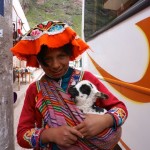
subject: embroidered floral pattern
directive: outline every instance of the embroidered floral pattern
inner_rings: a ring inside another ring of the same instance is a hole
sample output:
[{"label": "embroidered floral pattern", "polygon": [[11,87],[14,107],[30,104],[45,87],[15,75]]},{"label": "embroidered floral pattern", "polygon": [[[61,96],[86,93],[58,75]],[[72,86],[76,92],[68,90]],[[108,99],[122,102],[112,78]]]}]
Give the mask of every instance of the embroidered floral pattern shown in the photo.
[{"label": "embroidered floral pattern", "polygon": [[116,121],[116,125],[119,126],[123,124],[127,116],[126,115],[125,111],[121,108],[119,108],[115,107],[111,109],[110,108],[109,113],[113,114],[114,117]]},{"label": "embroidered floral pattern", "polygon": [[58,34],[64,31],[67,26],[68,28],[68,25],[64,23],[56,21],[46,21],[44,22],[40,24],[39,24],[29,31],[22,39],[25,40],[35,40],[39,38],[44,34],[53,35]]},{"label": "embroidered floral pattern", "polygon": [[38,29],[34,29],[36,30],[31,30],[33,31],[29,34],[32,36],[37,36],[41,34],[42,32]]},{"label": "embroidered floral pattern", "polygon": [[36,26],[38,27],[38,28],[42,30],[47,30],[51,27],[52,23],[51,21],[46,21]]},{"label": "embroidered floral pattern", "polygon": [[28,142],[32,147],[37,147],[35,146],[39,145],[39,140],[40,134],[43,129],[33,128],[35,129],[28,130],[24,135],[24,140]]},{"label": "embroidered floral pattern", "polygon": [[49,32],[53,32],[60,31],[64,28],[63,27],[62,25],[54,25],[56,26],[52,26],[49,31]]}]

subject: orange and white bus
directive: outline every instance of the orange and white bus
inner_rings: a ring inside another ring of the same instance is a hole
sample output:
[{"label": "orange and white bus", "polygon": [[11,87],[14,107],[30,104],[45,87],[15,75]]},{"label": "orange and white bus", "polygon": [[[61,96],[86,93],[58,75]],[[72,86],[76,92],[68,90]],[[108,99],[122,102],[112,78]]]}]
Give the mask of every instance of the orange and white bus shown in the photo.
[{"label": "orange and white bus", "polygon": [[110,91],[126,104],[129,114],[128,118],[125,123],[122,127],[123,129],[122,136],[118,144],[121,150],[150,150],[150,121],[149,117],[150,113],[150,0],[84,0],[83,5],[83,17],[82,21],[83,27],[83,37],[85,41],[89,44],[92,50],[90,50],[82,56],[82,67],[84,70],[88,70],[94,73],[107,87]]}]

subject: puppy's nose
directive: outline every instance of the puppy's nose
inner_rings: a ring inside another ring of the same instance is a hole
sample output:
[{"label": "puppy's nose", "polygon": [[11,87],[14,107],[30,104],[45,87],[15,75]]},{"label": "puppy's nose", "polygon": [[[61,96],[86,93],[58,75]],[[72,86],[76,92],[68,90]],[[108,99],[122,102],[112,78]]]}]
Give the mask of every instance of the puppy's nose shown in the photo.
[{"label": "puppy's nose", "polygon": [[72,87],[71,85],[68,89],[68,93],[71,94],[73,93],[75,89],[74,84]]},{"label": "puppy's nose", "polygon": [[71,86],[68,88],[68,92],[71,96],[71,98],[74,98],[79,95],[79,93],[75,87],[76,86]]},{"label": "puppy's nose", "polygon": [[70,86],[68,89],[68,93],[71,94],[73,94],[75,92],[76,88],[74,86]]}]

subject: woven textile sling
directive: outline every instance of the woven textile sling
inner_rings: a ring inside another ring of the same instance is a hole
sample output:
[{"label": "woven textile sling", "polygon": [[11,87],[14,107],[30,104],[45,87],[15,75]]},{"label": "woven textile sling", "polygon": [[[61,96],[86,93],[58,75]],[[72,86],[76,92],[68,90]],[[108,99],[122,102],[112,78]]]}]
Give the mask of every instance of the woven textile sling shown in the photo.
[{"label": "woven textile sling", "polygon": [[[73,100],[71,100],[68,94],[62,89],[58,83],[52,80],[45,76],[41,77],[43,78],[36,84],[39,86],[42,97],[37,100],[36,106],[39,110],[43,116],[45,125],[44,126],[45,128],[62,126],[63,125],[68,125],[72,127],[75,126],[84,120],[84,115],[76,106]],[[111,150],[117,143],[120,138],[121,134],[121,128],[119,128],[115,131],[114,132],[113,128],[109,128],[101,133],[101,134],[95,137],[88,139],[81,139],[79,138],[78,142],[70,148],[65,148],[58,146],[62,150]],[[51,149],[52,144],[48,144],[48,147],[45,149]]]}]

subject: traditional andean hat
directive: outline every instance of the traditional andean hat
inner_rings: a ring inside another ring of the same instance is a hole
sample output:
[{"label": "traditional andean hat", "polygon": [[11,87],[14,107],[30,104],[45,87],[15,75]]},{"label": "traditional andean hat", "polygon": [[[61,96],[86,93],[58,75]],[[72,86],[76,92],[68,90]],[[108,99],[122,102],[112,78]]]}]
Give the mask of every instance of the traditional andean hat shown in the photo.
[{"label": "traditional andean hat", "polygon": [[58,48],[63,46],[66,44],[71,43],[73,46],[73,56],[70,57],[71,62],[72,61],[74,60],[89,48],[89,46],[80,38],[79,37],[74,30],[65,23],[57,21],[47,21],[37,25],[24,35],[20,41],[13,47],[11,49],[12,53],[17,56],[20,60],[24,60],[27,61],[27,66],[35,67],[39,67],[39,65],[36,56],[39,52],[42,45],[46,45],[50,48]]}]

